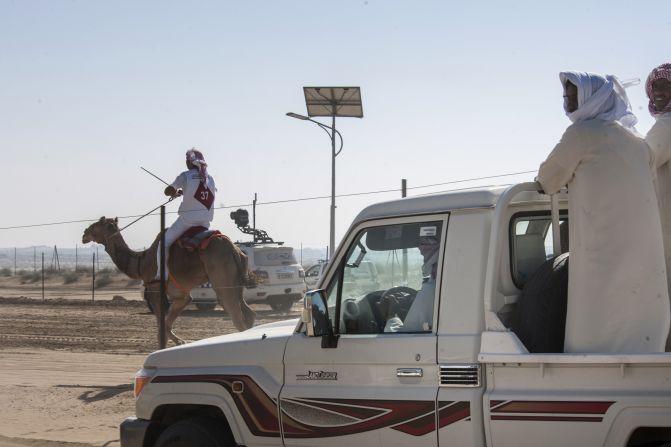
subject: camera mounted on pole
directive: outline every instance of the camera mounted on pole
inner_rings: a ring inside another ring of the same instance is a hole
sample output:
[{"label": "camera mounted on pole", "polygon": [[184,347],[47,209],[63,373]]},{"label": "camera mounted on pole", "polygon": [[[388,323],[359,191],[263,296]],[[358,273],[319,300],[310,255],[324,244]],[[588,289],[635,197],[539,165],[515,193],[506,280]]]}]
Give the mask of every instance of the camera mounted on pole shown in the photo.
[{"label": "camera mounted on pole", "polygon": [[283,245],[283,242],[276,242],[268,235],[266,231],[249,227],[249,213],[244,209],[241,208],[230,213],[230,217],[235,223],[239,230],[244,233],[253,235],[253,242],[244,244],[264,244],[275,243],[279,245]]}]

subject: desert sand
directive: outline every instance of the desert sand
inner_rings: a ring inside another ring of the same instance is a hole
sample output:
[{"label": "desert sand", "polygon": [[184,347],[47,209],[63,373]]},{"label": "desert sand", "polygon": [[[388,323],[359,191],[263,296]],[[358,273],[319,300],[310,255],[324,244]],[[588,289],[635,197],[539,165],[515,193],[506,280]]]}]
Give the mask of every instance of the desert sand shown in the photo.
[{"label": "desert sand", "polygon": [[[0,447],[60,447],[119,446],[119,425],[124,418],[134,414],[133,379],[135,373],[142,365],[145,356],[157,348],[156,321],[140,298],[139,285],[129,285],[126,278],[115,276],[112,283],[98,292],[92,301],[88,284],[81,283],[66,287],[56,278],[48,284],[45,299],[41,299],[41,287],[34,287],[32,291],[10,278],[0,284]],[[195,340],[235,331],[228,315],[219,307],[213,311],[201,311],[189,306],[175,324],[175,333],[188,340]],[[298,304],[289,315],[274,312],[267,305],[252,305],[257,312],[256,325],[298,316]]]}]

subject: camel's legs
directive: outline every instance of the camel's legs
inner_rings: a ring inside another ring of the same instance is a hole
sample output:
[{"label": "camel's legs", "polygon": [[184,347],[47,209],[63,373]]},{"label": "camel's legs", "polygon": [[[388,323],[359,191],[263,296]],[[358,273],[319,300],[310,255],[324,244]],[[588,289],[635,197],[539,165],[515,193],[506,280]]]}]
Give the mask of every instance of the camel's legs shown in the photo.
[{"label": "camel's legs", "polygon": [[156,318],[157,326],[157,333],[158,343],[159,349],[161,346],[161,338],[160,327],[161,329],[160,316],[161,301],[160,290],[160,284],[157,282],[153,282],[145,285],[144,296],[148,303],[151,310]]},{"label": "camel's legs", "polygon": [[255,313],[243,299],[242,287],[216,287],[215,285],[214,290],[217,296],[219,302],[222,306],[229,314],[233,323],[237,330],[243,331],[253,326],[255,319]]},{"label": "camel's legs", "polygon": [[[165,325],[164,327],[167,338],[171,340],[177,345],[184,344],[184,340],[180,338],[172,331],[172,327],[177,317],[191,300],[189,295],[173,287],[168,286],[166,293],[173,299],[166,310],[164,319]],[[161,327],[160,316],[161,297],[160,296],[160,283],[154,282],[149,284],[145,290],[145,295],[150,303],[157,322],[157,328]],[[161,345],[160,329],[157,331],[158,337],[158,344]]]},{"label": "camel's legs", "polygon": [[[232,252],[224,258],[211,259],[212,257],[201,254],[201,259],[205,268],[205,271],[216,295],[219,303],[229,314],[233,323],[237,330],[243,331],[253,326],[255,318],[255,313],[247,304],[243,298],[243,293],[242,280],[239,276],[239,267],[236,263],[236,258]],[[231,249],[236,249],[231,243]]]},{"label": "camel's legs", "polygon": [[180,345],[186,343],[186,341],[177,336],[172,329],[174,322],[184,309],[192,300],[191,296],[187,293],[177,288],[172,284],[168,282],[167,293],[171,299],[171,302],[165,317],[165,328],[167,335],[175,344]]}]

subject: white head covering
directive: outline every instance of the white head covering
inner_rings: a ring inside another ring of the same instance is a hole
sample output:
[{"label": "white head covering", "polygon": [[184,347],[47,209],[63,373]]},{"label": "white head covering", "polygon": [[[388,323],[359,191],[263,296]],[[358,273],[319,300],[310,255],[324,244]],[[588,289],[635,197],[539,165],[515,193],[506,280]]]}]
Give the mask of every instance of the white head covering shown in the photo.
[{"label": "white head covering", "polygon": [[[602,76],[594,73],[570,71],[560,73],[560,80],[563,86],[569,81],[577,86],[578,96],[578,108],[573,112],[568,112],[566,101],[564,105],[567,115],[573,123],[596,119],[608,121],[617,121],[625,127],[633,130],[638,118],[631,112],[631,106],[625,91],[625,86],[613,75]],[[627,86],[634,84],[630,82]]]},{"label": "white head covering", "polygon": [[200,182],[204,185],[206,185],[208,176],[207,169],[208,166],[206,162],[202,153],[194,147],[186,152],[186,160],[192,163],[198,170],[201,178]]}]

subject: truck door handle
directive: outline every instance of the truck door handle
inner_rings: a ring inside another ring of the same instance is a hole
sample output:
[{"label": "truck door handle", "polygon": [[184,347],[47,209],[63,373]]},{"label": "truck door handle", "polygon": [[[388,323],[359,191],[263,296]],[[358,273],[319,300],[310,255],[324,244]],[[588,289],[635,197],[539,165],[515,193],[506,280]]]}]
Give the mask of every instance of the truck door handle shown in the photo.
[{"label": "truck door handle", "polygon": [[423,377],[423,372],[422,368],[397,368],[397,374],[396,372],[397,377]]}]

